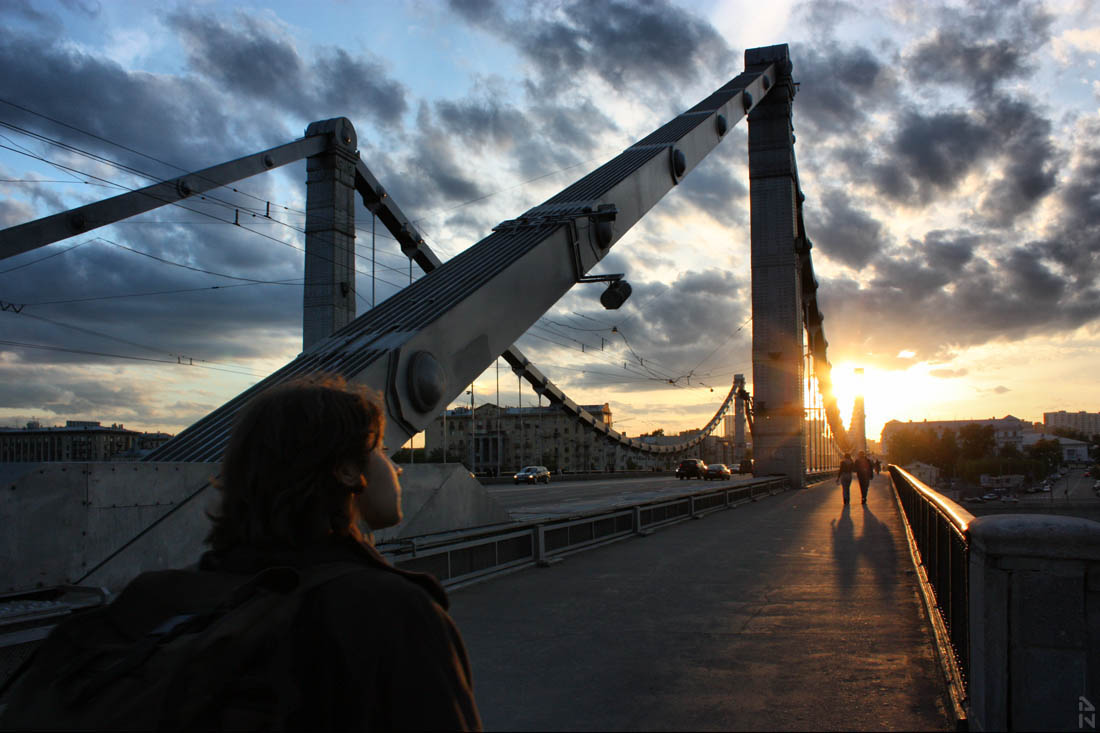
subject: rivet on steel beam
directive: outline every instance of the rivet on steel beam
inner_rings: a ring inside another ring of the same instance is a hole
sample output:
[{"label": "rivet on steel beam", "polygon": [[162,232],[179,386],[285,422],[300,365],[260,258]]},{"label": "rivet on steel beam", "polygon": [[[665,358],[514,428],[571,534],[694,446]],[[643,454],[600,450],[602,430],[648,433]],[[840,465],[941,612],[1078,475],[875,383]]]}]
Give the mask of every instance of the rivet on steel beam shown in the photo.
[{"label": "rivet on steel beam", "polygon": [[436,358],[429,351],[419,351],[411,357],[407,371],[408,395],[414,408],[420,412],[425,413],[433,409],[441,400],[446,384],[445,373]]},{"label": "rivet on steel beam", "polygon": [[177,192],[183,197],[189,197],[194,192],[188,180],[184,178],[180,178],[177,183]]},{"label": "rivet on steel beam", "polygon": [[727,118],[721,114],[716,115],[716,130],[719,137],[723,137],[728,131],[729,127]]},{"label": "rivet on steel beam", "polygon": [[751,93],[747,90],[742,92],[742,101],[743,109],[747,112],[752,108],[753,102],[753,98]]},{"label": "rivet on steel beam", "polygon": [[770,78],[766,74],[762,78],[762,86],[765,91],[770,90],[771,82]]},{"label": "rivet on steel beam", "polygon": [[672,148],[670,160],[671,164],[673,177],[677,183],[686,171],[686,157],[682,151],[676,148]]},{"label": "rivet on steel beam", "polygon": [[268,168],[274,167],[275,163],[271,155],[268,154],[264,156],[263,160],[263,164]]},{"label": "rivet on steel beam", "polygon": [[77,213],[70,215],[69,222],[71,227],[76,231],[84,231],[87,227],[86,218],[82,215],[84,214]]}]

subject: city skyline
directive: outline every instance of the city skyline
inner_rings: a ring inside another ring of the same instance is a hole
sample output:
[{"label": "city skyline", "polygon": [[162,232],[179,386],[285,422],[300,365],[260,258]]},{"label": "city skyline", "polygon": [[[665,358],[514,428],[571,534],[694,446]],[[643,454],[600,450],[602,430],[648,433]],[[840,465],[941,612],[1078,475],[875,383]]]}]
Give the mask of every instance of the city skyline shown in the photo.
[{"label": "city skyline", "polygon": [[[363,158],[445,260],[598,165],[739,72],[744,47],[790,42],[798,93],[794,104],[800,173],[842,417],[849,420],[857,366],[865,369],[868,436],[876,438],[887,420],[1015,417],[1040,422],[1044,411],[1100,410],[1100,388],[1091,377],[1100,354],[1100,231],[1094,184],[1099,169],[1100,13],[1090,3],[777,3],[766,20],[747,3],[563,3],[546,6],[458,2],[404,2],[350,23],[345,5],[204,3],[158,8],[137,4],[12,3],[0,8],[0,122],[0,228],[108,196],[146,180],[103,159],[161,177],[209,165],[296,138],[310,121],[343,114],[355,122]],[[239,193],[164,209],[0,263],[0,299],[24,308],[0,313],[6,335],[0,349],[0,425],[92,419],[175,433],[294,357],[300,348],[304,169],[299,165],[241,182]],[[741,126],[613,250],[599,271],[627,273],[635,294],[620,311],[602,311],[595,286],[577,286],[518,343],[577,403],[608,403],[628,434],[692,429],[708,421],[739,371],[751,382],[745,127]],[[357,236],[359,312],[408,281],[408,264],[379,226],[377,278],[371,287],[371,215],[359,207]],[[492,367],[474,385],[475,400],[497,399]],[[516,377],[501,369],[501,403],[516,404]],[[528,387],[522,403],[537,404]]]}]

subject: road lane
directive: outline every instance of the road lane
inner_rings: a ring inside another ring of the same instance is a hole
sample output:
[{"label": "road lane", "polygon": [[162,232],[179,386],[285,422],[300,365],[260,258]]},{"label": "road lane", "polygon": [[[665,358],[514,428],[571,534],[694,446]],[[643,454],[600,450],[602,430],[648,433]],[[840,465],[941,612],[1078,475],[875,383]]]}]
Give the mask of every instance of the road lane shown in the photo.
[{"label": "road lane", "polygon": [[666,476],[649,478],[641,477],[608,478],[584,481],[576,480],[556,480],[549,484],[488,486],[487,492],[518,521],[547,517],[568,516],[584,512],[692,493],[705,489],[744,485],[758,479],[745,475],[722,481],[682,480]]}]

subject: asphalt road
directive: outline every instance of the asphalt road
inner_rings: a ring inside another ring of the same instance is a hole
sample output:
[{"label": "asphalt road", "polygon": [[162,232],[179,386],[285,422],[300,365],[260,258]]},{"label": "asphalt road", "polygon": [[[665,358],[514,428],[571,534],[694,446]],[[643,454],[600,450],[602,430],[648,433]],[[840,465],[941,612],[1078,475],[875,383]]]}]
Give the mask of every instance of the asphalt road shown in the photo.
[{"label": "asphalt road", "polygon": [[682,480],[668,476],[649,478],[639,477],[590,480],[552,480],[550,484],[487,486],[487,493],[518,520],[523,520],[554,516],[568,516],[581,512],[696,492],[704,489],[742,485],[757,480],[750,475],[735,475],[730,481]]},{"label": "asphalt road", "polygon": [[1096,495],[1092,487],[1097,477],[1084,476],[1086,469],[1080,468],[1075,468],[1067,471],[1066,476],[1052,482],[1052,492],[1043,492],[1031,494],[1019,491],[1017,495],[1021,503],[1042,501],[1049,502],[1063,500],[1082,500],[1095,499]]}]

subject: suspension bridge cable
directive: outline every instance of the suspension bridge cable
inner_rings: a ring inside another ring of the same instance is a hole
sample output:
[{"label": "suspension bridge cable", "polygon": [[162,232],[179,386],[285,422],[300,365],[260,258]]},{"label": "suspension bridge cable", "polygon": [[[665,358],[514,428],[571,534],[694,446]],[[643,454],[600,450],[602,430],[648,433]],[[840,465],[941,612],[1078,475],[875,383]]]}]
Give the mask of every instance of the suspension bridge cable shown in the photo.
[{"label": "suspension bridge cable", "polygon": [[[122,338],[84,327],[29,313],[22,313],[23,316],[86,334],[118,342],[123,344],[174,357],[178,360],[186,360],[190,363],[197,361],[206,364],[212,364],[227,368],[234,368],[238,370],[248,369],[242,366],[222,363],[200,358],[189,357],[164,348],[156,347]],[[250,372],[238,371],[238,373],[262,377],[267,375]]]},{"label": "suspension bridge cable", "polygon": [[0,344],[11,346],[78,354],[90,355],[131,360],[184,366],[207,369],[244,376],[261,378],[268,375],[260,375],[204,364],[168,360],[155,358],[78,349],[48,345],[30,343],[3,339]]},{"label": "suspension bridge cable", "polygon": [[23,264],[0,271],[0,275],[6,274],[18,270],[22,269],[46,260],[65,254],[96,240],[90,239],[78,243],[65,249],[61,250],[39,258]]}]

